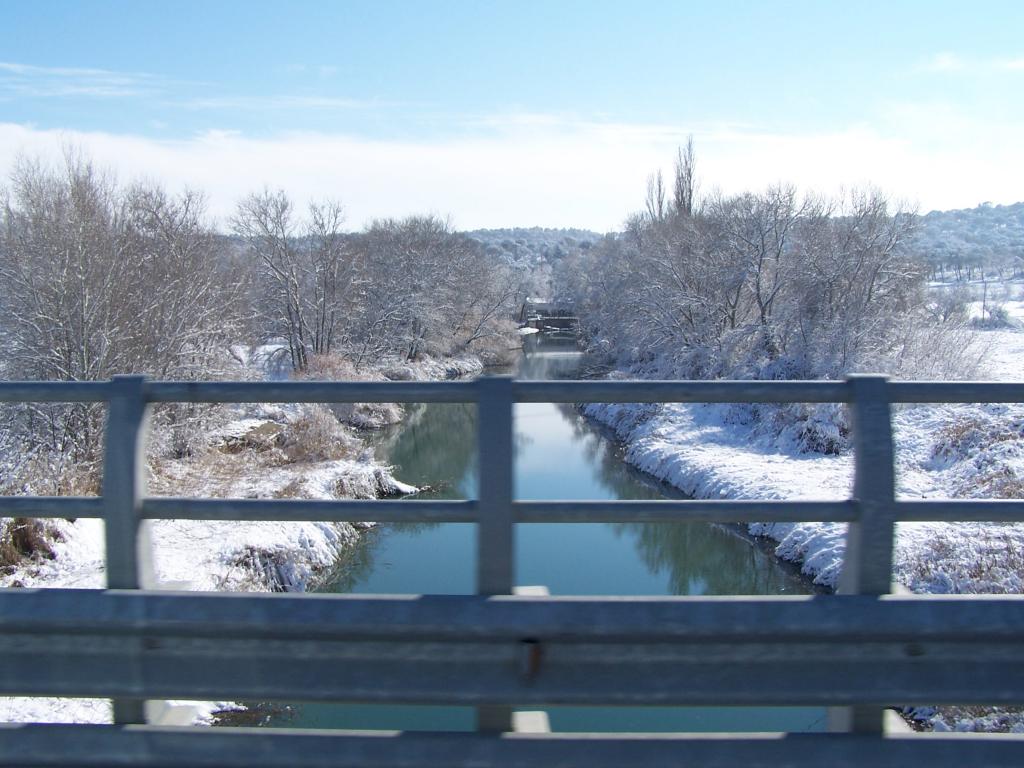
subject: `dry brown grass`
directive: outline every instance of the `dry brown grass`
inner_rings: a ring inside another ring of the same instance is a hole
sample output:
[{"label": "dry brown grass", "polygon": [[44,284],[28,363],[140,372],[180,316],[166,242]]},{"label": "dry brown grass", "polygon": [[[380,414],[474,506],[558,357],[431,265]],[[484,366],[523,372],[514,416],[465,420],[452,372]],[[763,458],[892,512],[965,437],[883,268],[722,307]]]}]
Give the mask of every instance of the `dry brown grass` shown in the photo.
[{"label": "dry brown grass", "polygon": [[[0,484],[0,495],[95,496],[100,494],[102,481],[101,464],[94,462],[74,463],[65,457],[40,454],[32,457],[18,468]],[[63,535],[52,521],[18,517],[0,522],[0,574],[9,574],[30,562],[55,559],[53,543],[63,540]]]},{"label": "dry brown grass", "polygon": [[273,466],[278,466],[291,463],[329,461],[354,457],[362,446],[338,420],[329,408],[319,404],[303,405],[299,417],[287,423],[267,422],[251,429],[241,435],[229,437],[220,445],[220,453],[232,455],[249,453],[260,455],[260,463]]},{"label": "dry brown grass", "polygon": [[[231,496],[239,479],[251,473],[273,465],[265,460],[265,455],[246,450],[211,451],[203,455],[185,460],[163,460],[153,462],[148,491],[154,495],[176,495],[217,497],[221,498]],[[274,463],[281,464],[279,459]]]},{"label": "dry brown grass", "polygon": [[[338,420],[345,424],[361,429],[377,429],[401,421],[404,413],[402,407],[395,403],[339,403],[331,405],[330,409]],[[382,380],[382,376],[364,371],[357,371],[350,361],[337,355],[323,355],[312,357],[306,371],[301,374],[301,379],[332,381],[365,381]]]},{"label": "dry brown grass", "polygon": [[988,422],[977,417],[965,417],[957,419],[939,430],[932,453],[934,458],[946,458],[969,455],[972,451],[982,447],[989,447],[998,443],[1022,440],[1023,436],[1019,424]]},{"label": "dry brown grass", "polygon": [[282,449],[290,461],[295,462],[303,461],[316,462],[350,458],[358,451],[360,444],[342,425],[331,411],[323,405],[313,404],[304,407],[299,418],[287,424],[282,436]]},{"label": "dry brown grass", "polygon": [[0,532],[0,573],[10,573],[27,560],[51,560],[55,557],[52,542],[62,540],[60,532],[45,521],[26,518],[12,518]]},{"label": "dry brown grass", "polygon": [[227,423],[231,417],[231,409],[224,404],[186,403],[171,403],[154,406],[151,422],[152,428],[147,452],[151,459],[162,458],[178,459],[194,457],[210,449],[209,435],[212,430]]},{"label": "dry brown grass", "polygon": [[907,575],[913,583],[932,587],[939,586],[941,591],[964,594],[1013,594],[1019,592],[1024,581],[1024,553],[1005,526],[992,525],[989,530],[980,530],[973,539],[970,554],[958,551],[961,542],[941,534],[935,535],[929,543],[927,555],[916,559],[909,569]]},{"label": "dry brown grass", "polygon": [[1019,499],[1024,498],[1024,481],[1009,466],[1003,466],[998,469],[979,474],[977,478],[976,486],[979,496],[986,498],[1003,499]]},{"label": "dry brown grass", "polygon": [[307,368],[299,377],[303,379],[327,381],[362,381],[371,380],[375,378],[366,372],[359,372],[348,359],[337,355],[315,355],[310,358]]},{"label": "dry brown grass", "polygon": [[252,546],[248,546],[236,554],[231,563],[235,567],[239,569],[248,576],[241,583],[241,587],[256,589],[263,587],[272,592],[286,592],[289,584],[286,573],[288,566],[288,556],[286,552]]},{"label": "dry brown grass", "polygon": [[238,436],[231,436],[225,439],[219,449],[222,453],[235,454],[250,451],[258,453],[265,453],[274,449],[283,447],[284,439],[283,433],[285,429],[284,425],[268,421]]},{"label": "dry brown grass", "polygon": [[334,483],[333,494],[335,498],[351,498],[364,499],[387,498],[397,498],[403,495],[389,480],[382,468],[378,468],[373,471],[372,476],[362,475],[354,477],[341,477]]},{"label": "dry brown grass", "polygon": [[332,405],[331,410],[339,421],[359,429],[372,430],[399,423],[403,417],[404,411],[401,405],[394,403],[340,403]]},{"label": "dry brown grass", "polygon": [[949,463],[970,461],[971,472],[951,493],[957,497],[1009,499],[1024,498],[1024,481],[1017,472],[1016,463],[1012,459],[1020,448],[1010,444],[1024,442],[1024,428],[1019,420],[987,419],[977,416],[958,418],[938,431],[932,450],[932,458]]},{"label": "dry brown grass", "polygon": [[363,450],[363,444],[322,405],[304,406],[297,419],[289,423],[266,422],[222,442],[217,448],[184,460],[160,460],[152,462],[149,490],[153,495],[176,495],[216,497],[254,497],[258,494],[276,498],[304,498],[309,496],[303,465],[355,457]]},{"label": "dry brown grass", "polygon": [[276,499],[290,499],[305,498],[303,491],[304,481],[300,478],[295,478],[290,481],[284,486],[273,492],[272,496]]}]

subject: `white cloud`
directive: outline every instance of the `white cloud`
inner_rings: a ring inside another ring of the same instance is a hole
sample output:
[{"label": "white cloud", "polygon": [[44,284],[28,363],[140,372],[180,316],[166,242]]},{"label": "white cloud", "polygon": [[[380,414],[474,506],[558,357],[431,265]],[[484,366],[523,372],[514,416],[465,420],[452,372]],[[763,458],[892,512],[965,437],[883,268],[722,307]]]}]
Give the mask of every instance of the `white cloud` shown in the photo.
[{"label": "white cloud", "polygon": [[11,62],[0,62],[0,71],[23,76],[70,77],[76,78],[89,77],[108,77],[125,78],[148,77],[148,75],[134,75],[116,72],[111,70],[92,68],[62,67],[47,67]]},{"label": "white cloud", "polygon": [[153,93],[157,90],[158,78],[146,73],[123,72],[94,68],[68,67],[45,67],[12,62],[0,62],[0,93],[24,97],[46,97],[87,96],[105,98],[133,97]]},{"label": "white cloud", "polygon": [[[13,62],[0,62],[0,99],[73,97],[149,99],[161,106],[194,110],[258,110],[349,109],[390,106],[395,104],[381,101],[364,101],[314,93],[296,94],[292,93],[245,96],[229,93],[214,93],[211,84],[179,81],[144,72],[127,72],[85,67],[46,67]],[[314,69],[320,80],[329,77],[337,71],[337,67],[322,65]],[[186,84],[192,92],[198,90],[207,94],[199,96],[175,96]],[[302,73],[309,69],[304,65],[294,65],[287,71]]]},{"label": "white cloud", "polygon": [[374,102],[326,96],[308,95],[228,96],[191,97],[178,101],[169,101],[168,104],[192,110],[241,110],[254,111],[277,110],[317,109],[360,109],[373,107],[392,106],[390,102]]},{"label": "white cloud", "polygon": [[[210,131],[184,141],[96,132],[50,131],[17,124],[0,124],[0,173],[6,173],[18,152],[58,157],[62,143],[80,146],[101,164],[115,168],[124,181],[140,177],[160,180],[175,189],[189,185],[207,191],[213,213],[224,221],[239,197],[263,186],[282,187],[299,199],[330,196],[345,202],[353,228],[375,217],[431,212],[452,215],[455,225],[464,228],[511,226],[579,226],[602,230],[617,228],[629,213],[641,207],[647,174],[660,167],[669,172],[676,146],[685,140],[687,131],[670,126],[583,122],[535,115],[498,117],[473,128],[469,138],[410,141],[376,140],[341,134],[294,133],[261,139],[236,132]],[[972,206],[983,200],[1008,203],[1024,198],[1018,174],[1009,170],[1024,168],[1024,149],[1018,145],[1023,126],[964,116],[942,104],[892,106],[880,120],[834,132],[770,133],[747,127],[699,126],[694,131],[702,188],[734,192],[786,180],[806,189],[831,192],[843,185],[875,184],[893,196],[919,204],[923,210]]]},{"label": "white cloud", "polygon": [[961,71],[966,67],[966,63],[961,57],[949,52],[942,52],[934,55],[923,63],[922,69],[933,72],[944,72]]},{"label": "white cloud", "polygon": [[996,62],[996,66],[1000,69],[1011,71],[1024,71],[1024,57],[1003,59]]},{"label": "white cloud", "polygon": [[968,58],[949,52],[940,52],[923,61],[919,66],[920,70],[934,73],[967,72],[975,74],[1024,71],[1024,57],[992,58]]}]

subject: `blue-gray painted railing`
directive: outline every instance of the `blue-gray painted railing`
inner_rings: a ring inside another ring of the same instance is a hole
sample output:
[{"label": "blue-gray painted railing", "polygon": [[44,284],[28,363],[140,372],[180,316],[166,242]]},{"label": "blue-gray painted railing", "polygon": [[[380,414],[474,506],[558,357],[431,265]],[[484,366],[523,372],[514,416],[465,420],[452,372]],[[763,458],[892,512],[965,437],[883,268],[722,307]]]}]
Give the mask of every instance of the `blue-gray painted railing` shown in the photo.
[{"label": "blue-gray painted railing", "polygon": [[[109,402],[103,497],[3,497],[0,515],[105,519],[108,590],[0,590],[0,695],[112,697],[114,725],[0,725],[0,766],[267,766],[820,765],[1018,765],[1024,762],[1024,741],[1019,735],[909,734],[894,731],[882,708],[910,704],[1024,705],[1024,600],[1020,596],[976,597],[890,595],[894,529],[897,520],[1023,521],[1024,501],[902,500],[895,498],[891,403],[1024,402],[1023,384],[894,382],[875,375],[824,382],[526,382],[497,377],[468,382],[156,382],[121,376],[110,382],[1,382],[0,402]],[[513,404],[517,402],[837,402],[851,405],[856,462],[852,498],[838,501],[778,500],[518,501],[513,498]],[[353,402],[477,402],[481,475],[479,499],[467,501],[314,501],[147,497],[144,464],[147,411],[154,402]],[[839,594],[808,597],[569,598],[514,594],[514,527],[518,522],[819,521],[850,523]],[[149,520],[180,519],[473,522],[478,530],[477,596],[255,595],[156,591],[150,559]],[[478,734],[405,734],[164,727],[145,702],[169,699],[250,699],[458,704],[478,707]],[[513,709],[561,705],[829,705],[832,734],[738,736],[514,733]]]}]

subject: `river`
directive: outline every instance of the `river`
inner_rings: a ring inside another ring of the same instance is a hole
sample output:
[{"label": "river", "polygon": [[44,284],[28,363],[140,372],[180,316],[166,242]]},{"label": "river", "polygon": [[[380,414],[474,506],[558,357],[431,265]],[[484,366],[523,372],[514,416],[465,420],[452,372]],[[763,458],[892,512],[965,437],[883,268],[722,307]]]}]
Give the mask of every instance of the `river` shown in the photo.
[{"label": "river", "polygon": [[[546,586],[553,595],[604,595],[802,594],[810,590],[802,580],[736,529],[700,523],[637,524],[528,524],[516,526],[516,583]],[[519,404],[515,408],[516,496],[522,499],[649,499],[680,495],[625,465],[619,447],[567,405]],[[472,524],[402,524],[377,527],[343,558],[330,591],[361,593],[406,593],[467,594],[473,592],[475,532]],[[406,482],[433,488],[420,498],[467,498],[476,494],[475,406],[437,403],[412,409],[403,423],[380,434],[375,443],[379,458],[395,466],[397,477]],[[553,731],[651,731],[824,730],[825,712],[817,708],[684,707],[668,708],[555,707],[548,710]],[[271,719],[273,725],[287,727],[423,730],[467,730],[473,727],[473,710],[459,707],[304,704],[293,705]],[[571,346],[536,339],[514,372],[521,378],[572,378],[580,363],[580,354]]]}]

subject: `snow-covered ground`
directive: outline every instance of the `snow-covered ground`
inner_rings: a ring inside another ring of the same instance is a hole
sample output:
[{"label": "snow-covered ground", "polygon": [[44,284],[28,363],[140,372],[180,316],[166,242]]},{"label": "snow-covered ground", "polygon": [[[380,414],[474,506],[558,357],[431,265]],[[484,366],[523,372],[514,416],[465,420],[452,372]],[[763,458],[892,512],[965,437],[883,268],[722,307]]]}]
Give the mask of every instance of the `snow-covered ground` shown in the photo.
[{"label": "snow-covered ground", "polygon": [[[315,584],[317,575],[332,565],[339,551],[358,539],[358,530],[348,523],[163,520],[150,524],[157,581],[164,588],[205,591],[270,590],[302,591]],[[250,455],[240,455],[228,467],[259,470],[259,477],[236,476],[230,484],[223,484],[206,472],[225,457],[205,458],[200,469],[171,465],[163,467],[164,473],[177,475],[181,483],[170,483],[166,476],[150,484],[152,492],[183,488],[181,495],[204,495],[231,498],[275,498],[288,497],[322,499],[406,494],[417,490],[392,478],[387,468],[368,460],[341,460],[274,467],[263,466]],[[54,520],[53,558],[32,561],[14,573],[0,578],[0,585],[32,587],[103,588],[105,578],[103,521],[83,518],[74,522]],[[224,472],[224,464],[213,471]]]},{"label": "snow-covered ground", "polygon": [[[330,571],[341,550],[357,541],[359,529],[347,523],[165,520],[150,524],[157,580],[162,588],[181,590],[305,590]],[[218,496],[261,498],[273,497],[298,482],[304,487],[298,495],[308,498],[337,498],[338,483],[345,483],[350,495],[373,496],[379,491],[406,493],[416,490],[393,479],[386,469],[368,460],[356,461],[340,460],[309,465],[300,464],[279,468],[264,468],[257,477],[236,474],[227,486],[213,477],[201,478],[187,467],[168,467],[197,494],[208,494],[213,486]],[[52,543],[54,558],[34,561],[3,580],[5,584],[29,587],[101,588],[105,587],[103,521],[82,519],[73,523],[63,520],[53,522],[59,536]],[[110,702],[105,699],[73,699],[38,697],[0,698],[0,722],[111,722]],[[227,703],[188,702],[198,709],[199,722],[207,721],[214,712],[233,706]],[[248,460],[250,471],[259,468],[250,455],[238,454],[235,470]],[[170,484],[164,477],[159,484],[165,488]]]},{"label": "snow-covered ground", "polygon": [[[803,452],[793,436],[764,429],[742,406],[677,404],[655,408],[640,405],[594,404],[583,407],[587,415],[611,427],[627,446],[626,459],[634,465],[698,498],[840,499],[850,496],[853,466],[852,456]],[[926,405],[898,407],[894,414],[898,495],[902,498],[1024,498],[1024,405],[984,405]],[[917,593],[1024,593],[1024,524],[932,523],[900,523],[897,532],[894,578]],[[845,525],[816,523],[750,524],[751,533],[774,539],[778,556],[800,564],[803,572],[819,584],[835,587],[844,551]],[[1011,328],[974,331],[989,348],[983,378],[1004,381],[1024,381],[1024,302],[1007,302]],[[1019,714],[926,712],[935,729],[977,730],[1022,727]]]},{"label": "snow-covered ground", "polygon": [[[609,425],[626,444],[628,462],[698,498],[839,499],[850,495],[853,464],[851,456],[803,452],[794,436],[779,436],[749,419],[744,407],[725,405],[673,404],[658,408],[627,404],[595,404],[584,407],[587,415]],[[926,405],[897,407],[894,416],[898,494],[905,498],[954,498],[1015,497],[1024,478],[1024,406],[992,404],[988,405]],[[979,549],[1000,549],[1006,541],[1024,545],[1024,526],[912,523],[899,526],[895,575],[909,587],[921,592],[1021,592],[1020,576],[1008,573],[995,580],[973,578]],[[753,532],[778,540],[778,555],[802,564],[804,572],[822,584],[834,586],[842,556],[845,525],[799,524],[752,525]],[[1003,381],[1024,381],[1024,329],[1012,328],[1004,330],[975,331],[989,347],[985,378]]]},{"label": "snow-covered ground", "polygon": [[[341,438],[344,458],[295,455],[286,442],[287,430],[311,413],[306,407],[283,405],[231,405],[222,424],[206,436],[210,449],[184,459],[153,459],[150,464],[149,491],[150,495],[237,498],[367,498],[412,493],[417,488],[401,483],[330,416],[326,428],[342,430],[327,436]],[[156,575],[161,588],[181,590],[305,590],[329,573],[340,552],[359,537],[359,527],[345,523],[166,520],[150,524]],[[105,584],[103,521],[98,520],[48,522],[52,558],[35,558],[0,578],[0,586],[102,588]],[[0,698],[0,722],[110,722],[111,710],[106,699]],[[443,379],[480,372],[482,366],[475,357],[391,364],[367,376],[407,380]],[[237,374],[280,379],[279,355],[272,346],[251,350],[235,346],[231,354],[241,367]],[[227,705],[207,702],[199,705],[200,719]],[[374,421],[364,413],[357,413],[357,422]]]}]

